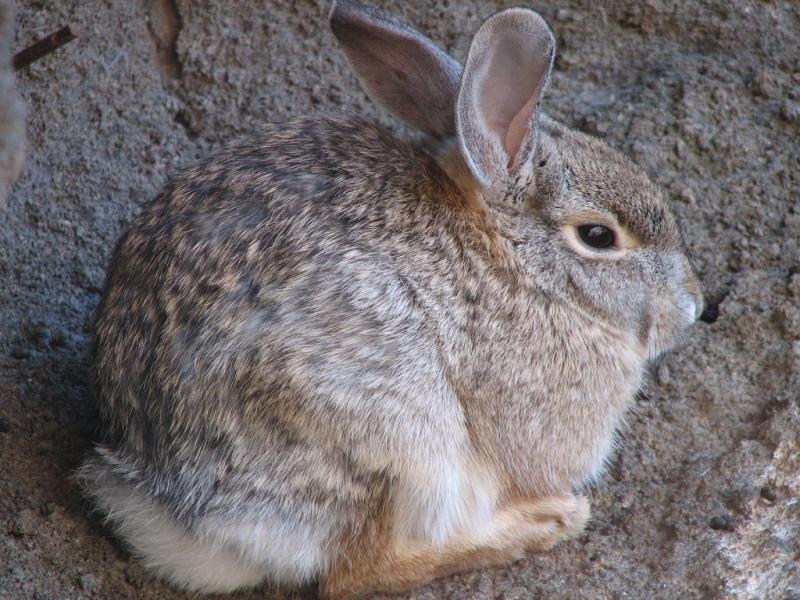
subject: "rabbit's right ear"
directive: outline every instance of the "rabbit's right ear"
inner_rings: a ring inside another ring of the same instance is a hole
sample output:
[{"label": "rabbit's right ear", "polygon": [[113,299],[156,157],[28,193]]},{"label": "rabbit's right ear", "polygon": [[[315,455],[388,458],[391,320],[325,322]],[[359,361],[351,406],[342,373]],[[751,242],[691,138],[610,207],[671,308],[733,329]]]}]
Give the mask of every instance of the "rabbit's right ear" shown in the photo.
[{"label": "rabbit's right ear", "polygon": [[346,0],[334,0],[330,15],[330,26],[360,81],[372,99],[418,130],[438,138],[455,135],[455,119],[454,108],[462,69],[460,64],[415,30],[378,9]]},{"label": "rabbit's right ear", "polygon": [[501,11],[485,21],[473,38],[465,65],[456,107],[457,129],[462,155],[476,180],[486,189],[502,193],[519,169],[532,155],[538,143],[538,115],[539,103],[549,78],[555,54],[555,39],[549,26],[541,16],[531,10],[515,8]]}]

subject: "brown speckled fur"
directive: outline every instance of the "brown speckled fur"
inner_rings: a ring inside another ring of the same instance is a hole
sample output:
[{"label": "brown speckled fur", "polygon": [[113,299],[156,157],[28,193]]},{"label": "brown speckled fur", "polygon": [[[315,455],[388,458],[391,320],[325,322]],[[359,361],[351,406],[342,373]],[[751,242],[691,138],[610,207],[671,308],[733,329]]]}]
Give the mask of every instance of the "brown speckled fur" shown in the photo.
[{"label": "brown speckled fur", "polygon": [[[601,472],[626,406],[640,386],[646,360],[673,346],[702,306],[699,288],[682,252],[678,231],[660,193],[637,167],[602,143],[552,121],[535,109],[512,172],[496,167],[490,185],[482,185],[453,141],[442,138],[438,160],[363,120],[319,115],[268,127],[181,172],[132,224],[115,252],[97,322],[94,370],[105,434],[97,455],[82,468],[83,484],[122,535],[153,570],[183,588],[219,592],[267,582],[291,585],[318,578],[325,597],[348,597],[374,590],[400,590],[456,570],[512,561],[580,532],[589,515],[588,501],[576,493]],[[612,256],[584,251],[568,232],[593,217],[615,221],[632,246]],[[527,10],[498,15],[484,35],[523,21],[525,31],[553,39],[541,18]],[[355,4],[340,5],[390,35],[397,24],[378,12],[361,13]],[[230,561],[214,576],[193,571],[194,546],[198,557]],[[551,50],[534,87],[535,95],[545,87]],[[172,537],[156,539],[144,523],[156,523]],[[433,133],[460,132],[459,127],[433,123]],[[477,44],[468,65],[490,46]]]}]

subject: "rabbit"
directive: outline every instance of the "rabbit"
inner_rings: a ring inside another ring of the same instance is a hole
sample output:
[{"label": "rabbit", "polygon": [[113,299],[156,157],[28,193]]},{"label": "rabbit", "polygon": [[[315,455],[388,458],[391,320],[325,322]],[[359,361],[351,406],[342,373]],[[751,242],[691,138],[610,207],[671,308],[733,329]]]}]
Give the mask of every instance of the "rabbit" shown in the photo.
[{"label": "rabbit", "polygon": [[287,588],[318,585],[320,597],[337,599],[409,589],[449,573],[515,561],[581,533],[591,513],[585,487],[602,475],[627,407],[640,388],[649,361],[676,346],[702,311],[703,298],[662,193],[636,165],[602,142],[552,120],[539,108],[554,62],[555,40],[549,25],[534,11],[513,7],[490,16],[474,35],[463,67],[421,34],[376,8],[337,0],[329,13],[333,32],[369,97],[432,142],[410,143],[363,119],[318,115],[266,126],[177,174],[134,221],[115,249],[96,321],[92,369],[103,436],[78,473],[85,492],[145,566],[177,587],[212,594],[265,585]]}]

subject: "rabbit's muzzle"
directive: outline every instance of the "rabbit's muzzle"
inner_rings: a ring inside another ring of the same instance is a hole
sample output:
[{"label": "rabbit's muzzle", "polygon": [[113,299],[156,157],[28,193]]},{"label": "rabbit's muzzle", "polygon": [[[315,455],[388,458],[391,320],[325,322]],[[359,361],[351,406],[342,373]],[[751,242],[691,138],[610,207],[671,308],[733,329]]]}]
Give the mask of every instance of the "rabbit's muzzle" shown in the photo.
[{"label": "rabbit's muzzle", "polygon": [[700,284],[685,256],[677,254],[671,262],[665,286],[656,290],[652,299],[652,307],[647,330],[647,353],[650,360],[655,359],[674,347],[693,323],[700,318],[705,306]]}]

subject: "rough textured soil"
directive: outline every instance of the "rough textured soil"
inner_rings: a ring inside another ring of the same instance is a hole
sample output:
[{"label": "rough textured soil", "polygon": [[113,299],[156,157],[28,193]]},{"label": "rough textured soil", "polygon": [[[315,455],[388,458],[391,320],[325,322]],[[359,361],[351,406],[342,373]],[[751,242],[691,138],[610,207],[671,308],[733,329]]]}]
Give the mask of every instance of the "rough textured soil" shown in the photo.
[{"label": "rough textured soil", "polygon": [[[551,115],[603,139],[634,157],[668,192],[712,309],[684,346],[660,362],[649,389],[636,400],[622,448],[604,485],[593,491],[594,519],[583,535],[549,553],[500,569],[447,578],[411,593],[408,598],[755,598],[800,599],[800,37],[800,4],[793,0],[616,1],[562,0],[537,5],[557,30],[560,51],[546,106]],[[325,1],[249,0],[234,3],[190,0],[20,0],[12,48],[18,48],[70,21],[84,36],[19,74],[17,85],[27,105],[29,150],[24,170],[0,212],[0,598],[188,598],[149,577],[88,511],[70,475],[91,444],[95,419],[86,374],[92,318],[112,245],[132,218],[178,166],[257,123],[320,110],[366,114],[392,123],[368,103],[325,27]],[[380,3],[420,28],[461,60],[471,35],[483,17],[513,1],[406,2],[389,0]],[[14,170],[4,158],[18,152],[19,134],[8,134],[7,66],[0,69],[0,183]],[[7,60],[7,1],[0,4],[0,58]]]},{"label": "rough textured soil", "polygon": [[13,37],[13,3],[9,0],[0,0],[0,210],[4,209],[9,183],[15,179],[22,166],[24,143],[25,116],[22,102],[14,86],[14,78],[10,63],[11,49]]}]

